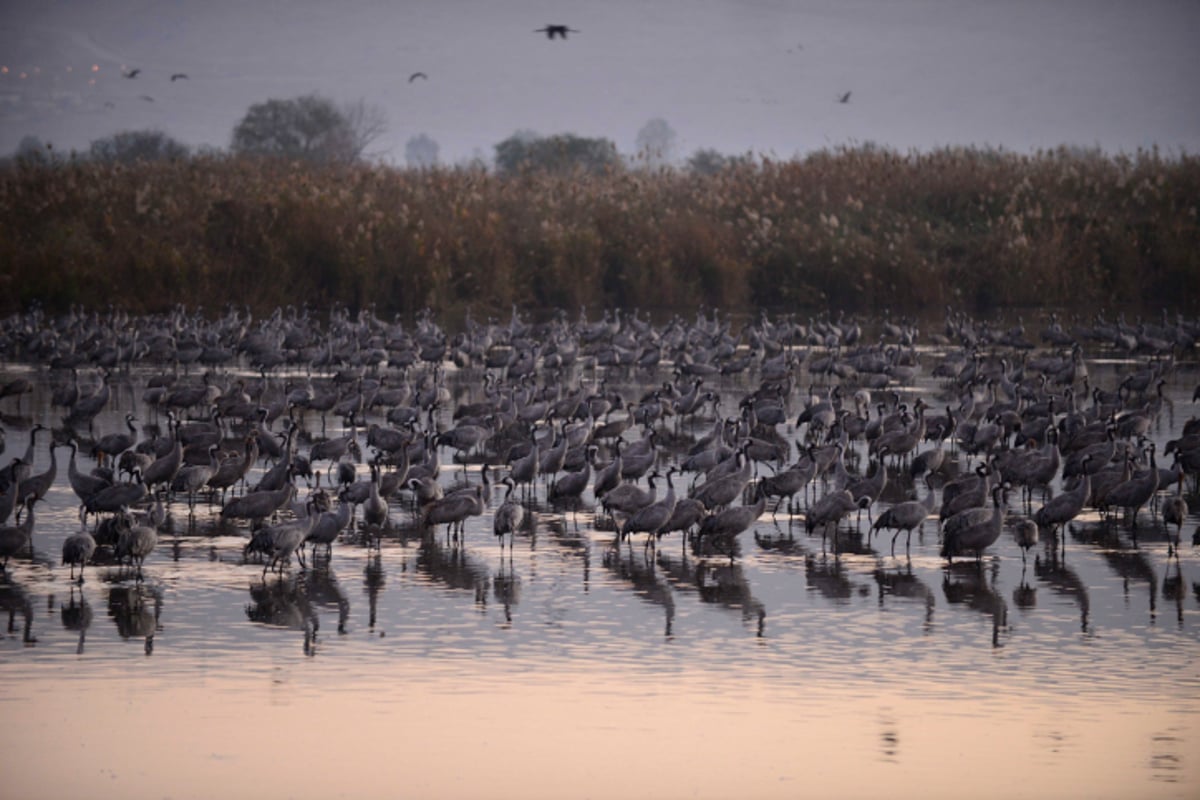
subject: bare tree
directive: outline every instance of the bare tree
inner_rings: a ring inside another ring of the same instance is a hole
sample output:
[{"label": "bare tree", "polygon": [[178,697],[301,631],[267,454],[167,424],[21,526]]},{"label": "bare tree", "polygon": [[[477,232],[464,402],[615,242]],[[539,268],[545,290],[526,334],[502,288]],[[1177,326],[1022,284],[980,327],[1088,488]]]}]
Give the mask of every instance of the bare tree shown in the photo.
[{"label": "bare tree", "polygon": [[655,118],[648,121],[639,131],[636,139],[637,157],[650,166],[662,166],[670,163],[673,159],[674,151],[677,135],[668,122],[661,118]]},{"label": "bare tree", "polygon": [[405,157],[408,167],[415,169],[431,168],[437,164],[439,155],[439,147],[436,141],[424,133],[420,133],[407,141],[405,148]]},{"label": "bare tree", "polygon": [[28,134],[21,138],[14,155],[14,159],[18,162],[28,164],[46,164],[57,159],[50,143],[44,141],[36,135]]},{"label": "bare tree", "polygon": [[559,134],[547,137],[540,137],[527,131],[519,131],[495,146],[495,164],[501,172],[511,173],[527,169],[567,172],[577,169],[597,174],[620,168],[620,160],[615,146],[609,139],[582,137],[572,134]]},{"label": "bare tree", "polygon": [[368,152],[368,148],[387,131],[388,123],[386,114],[382,108],[360,99],[343,105],[342,112],[348,126],[351,139],[350,144],[354,160],[358,160],[378,157],[382,153]]},{"label": "bare tree", "polygon": [[252,105],[233,131],[232,146],[233,153],[287,157],[329,163],[348,163],[365,158],[367,147],[386,130],[386,120],[381,110],[360,100],[340,109],[330,100],[313,94],[285,100],[274,99]]},{"label": "bare tree", "polygon": [[139,161],[173,161],[188,158],[189,148],[161,131],[155,130],[141,130],[139,131],[124,131],[92,141],[89,147],[89,156],[96,161],[131,163]]}]

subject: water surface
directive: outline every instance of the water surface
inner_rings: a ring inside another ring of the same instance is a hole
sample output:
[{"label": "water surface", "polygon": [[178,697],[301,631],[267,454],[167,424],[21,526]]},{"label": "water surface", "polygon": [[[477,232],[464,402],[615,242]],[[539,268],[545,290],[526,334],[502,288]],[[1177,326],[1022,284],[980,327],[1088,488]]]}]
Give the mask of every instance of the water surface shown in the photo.
[{"label": "water surface", "polygon": [[[1042,542],[1024,564],[1008,533],[981,561],[940,559],[936,519],[891,555],[889,533],[869,543],[852,521],[833,543],[805,533],[801,517],[767,514],[737,540],[735,555],[698,553],[673,533],[649,551],[640,538],[618,545],[609,526],[596,523],[589,493],[580,512],[530,504],[535,524],[502,553],[490,527],[501,490],[458,542],[416,529],[404,503],[392,504],[393,529],[375,552],[356,535],[334,544],[332,559],[264,576],[262,564],[242,558],[247,529],[216,524],[216,506],[176,504],[141,579],[117,566],[89,566],[81,588],[58,563],[62,540],[80,526],[61,451],[60,478],[37,511],[33,558],[16,558],[0,587],[0,667],[5,796],[20,797],[849,797],[1194,797],[1200,780],[1200,552],[1189,544],[1198,517],[1189,518],[1178,558],[1168,556],[1170,533],[1144,511],[1136,537],[1128,526],[1083,514],[1062,543]],[[23,449],[30,422],[58,425],[44,370],[10,363],[5,370],[35,379],[34,394],[4,400],[7,456]],[[1196,365],[1182,363],[1165,387],[1176,404],[1151,433],[1160,450],[1190,415]],[[143,423],[152,416],[139,400],[147,374],[137,372],[118,381],[111,406],[95,421],[97,431],[119,430],[128,409]],[[445,450],[441,480],[479,479],[479,467],[454,465]],[[1093,379],[1111,385],[1130,364],[1095,363]],[[933,393],[932,354],[913,392]],[[465,398],[478,388],[478,375],[453,374]],[[629,390],[656,385],[663,375],[633,376]],[[41,435],[34,472],[50,463],[45,434]],[[728,380],[721,390],[735,397],[745,386]],[[344,432],[331,416],[326,434]]]}]

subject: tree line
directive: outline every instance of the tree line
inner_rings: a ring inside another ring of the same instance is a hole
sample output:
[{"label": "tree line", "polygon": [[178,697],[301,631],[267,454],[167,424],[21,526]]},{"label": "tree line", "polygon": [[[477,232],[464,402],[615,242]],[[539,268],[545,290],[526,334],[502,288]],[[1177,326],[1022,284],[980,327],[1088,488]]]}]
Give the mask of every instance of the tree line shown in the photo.
[{"label": "tree line", "polygon": [[[288,99],[271,99],[251,106],[232,131],[228,153],[235,156],[272,157],[323,165],[371,162],[380,154],[371,149],[387,130],[387,118],[382,110],[361,100],[341,105],[320,95],[311,94]],[[513,173],[531,169],[596,173],[629,165],[657,168],[673,164],[678,136],[664,118],[650,119],[637,133],[637,154],[626,160],[609,138],[579,136],[571,133],[543,136],[530,131],[519,131],[494,146],[494,167],[501,172]],[[124,131],[91,141],[88,151],[65,157],[36,136],[25,136],[10,160],[17,163],[48,165],[71,159],[123,164],[183,160],[196,155],[217,155],[221,151],[210,148],[194,149],[158,129]],[[428,134],[420,133],[408,139],[403,152],[407,167],[421,169],[439,166],[439,145]],[[748,157],[730,157],[710,149],[700,149],[685,162],[689,170],[709,175]]]}]

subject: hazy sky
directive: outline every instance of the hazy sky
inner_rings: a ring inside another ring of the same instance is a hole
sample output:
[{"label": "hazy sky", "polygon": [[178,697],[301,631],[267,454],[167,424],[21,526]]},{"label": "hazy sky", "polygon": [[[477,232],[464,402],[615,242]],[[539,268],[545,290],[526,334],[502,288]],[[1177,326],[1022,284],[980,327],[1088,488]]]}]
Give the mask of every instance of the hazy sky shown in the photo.
[{"label": "hazy sky", "polygon": [[[1124,151],[1155,145],[1172,152],[1200,153],[1200,2],[1189,0],[631,0],[544,2],[540,0],[203,0],[0,0],[0,152],[11,152],[24,135],[34,134],[62,149],[85,149],[91,140],[122,130],[157,128],[190,145],[227,146],[233,127],[252,103],[316,92],[340,101],[364,100],[385,110],[390,129],[378,146],[386,159],[403,162],[404,142],[422,131],[438,141],[444,162],[493,154],[493,145],[519,129],[609,137],[622,152],[633,152],[638,129],[651,118],[664,117],[677,133],[680,156],[702,147],[787,157],[824,147],[872,141],[904,150],[963,144],[1000,146],[1017,151],[1068,144]],[[567,24],[581,32],[552,41],[532,31],[548,23]],[[428,74],[428,80],[407,81],[415,70]]]}]

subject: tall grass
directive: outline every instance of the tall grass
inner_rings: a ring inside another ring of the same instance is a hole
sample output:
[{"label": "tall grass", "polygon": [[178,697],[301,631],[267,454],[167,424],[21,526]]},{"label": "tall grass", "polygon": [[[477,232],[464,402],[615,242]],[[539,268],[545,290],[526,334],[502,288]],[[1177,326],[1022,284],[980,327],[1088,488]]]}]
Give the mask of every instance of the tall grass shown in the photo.
[{"label": "tall grass", "polygon": [[1190,309],[1200,306],[1200,160],[1186,156],[1166,158],[1152,151],[1124,157],[1063,150],[1024,155],[967,148],[907,154],[865,147],[822,152],[802,160],[742,163],[710,177],[679,171],[619,171],[601,175],[530,172],[509,177],[478,169],[400,170],[376,166],[326,167],[216,156],[125,166],[80,162],[46,166],[14,166],[0,171],[0,306],[8,312],[36,300],[49,309],[116,304],[135,311],[155,311],[177,303],[215,307],[231,303],[263,309],[292,303],[374,305],[381,312],[410,313],[418,309],[504,311],[513,303],[528,307],[631,306],[678,309],[698,305],[779,310],[955,307],[1145,305]]}]

